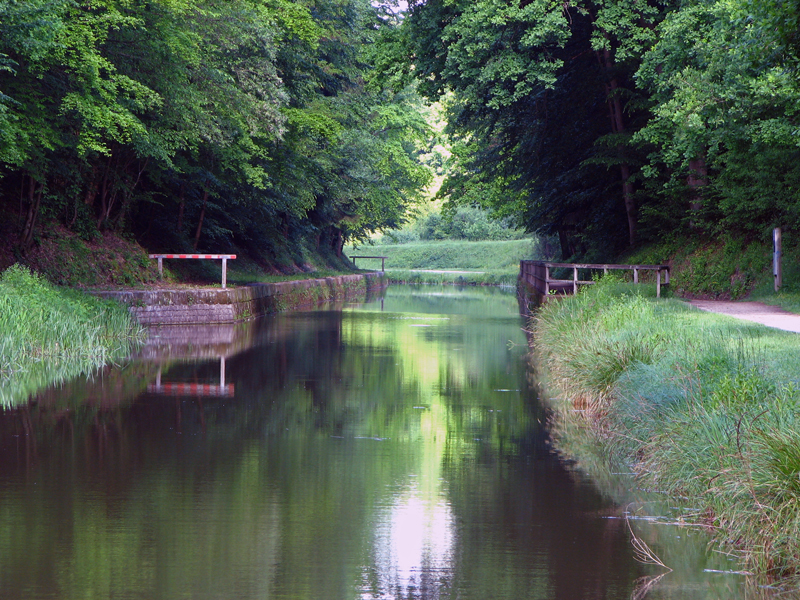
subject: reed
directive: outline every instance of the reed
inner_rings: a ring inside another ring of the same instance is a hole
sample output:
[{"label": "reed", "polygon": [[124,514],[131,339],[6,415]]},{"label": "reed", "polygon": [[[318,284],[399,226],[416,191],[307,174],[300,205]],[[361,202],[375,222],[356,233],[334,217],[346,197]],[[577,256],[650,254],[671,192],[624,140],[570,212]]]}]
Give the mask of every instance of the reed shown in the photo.
[{"label": "reed", "polygon": [[126,309],[117,303],[89,296],[77,291],[54,286],[36,274],[19,265],[14,265],[0,275],[0,404],[7,405],[25,400],[30,393],[42,386],[92,371],[112,361],[122,359],[129,353],[132,342],[144,335],[142,329],[132,321]]},{"label": "reed", "polygon": [[534,349],[547,386],[557,392],[555,430],[559,447],[578,460],[597,460],[585,449],[594,444],[610,464],[623,465],[637,475],[636,486],[663,492],[686,506],[697,507],[694,522],[708,528],[719,545],[742,558],[742,569],[756,574],[755,580],[800,588],[800,394],[794,381],[798,381],[800,345],[798,336],[694,310],[676,300],[655,301],[642,297],[635,288],[620,288],[617,282],[600,283],[574,297],[548,303],[533,318]]}]

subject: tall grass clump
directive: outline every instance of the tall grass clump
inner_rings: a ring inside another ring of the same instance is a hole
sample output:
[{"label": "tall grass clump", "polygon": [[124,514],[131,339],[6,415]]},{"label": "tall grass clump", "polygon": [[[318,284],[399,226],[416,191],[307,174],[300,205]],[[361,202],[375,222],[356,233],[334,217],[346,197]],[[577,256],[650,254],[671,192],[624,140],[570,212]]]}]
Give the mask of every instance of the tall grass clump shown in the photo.
[{"label": "tall grass clump", "polygon": [[114,302],[93,297],[77,291],[54,286],[38,275],[19,265],[14,265],[0,275],[0,404],[7,406],[27,399],[28,395],[43,386],[94,370],[112,361],[124,358],[130,351],[132,342],[143,334],[141,328],[132,321],[126,308]]},{"label": "tall grass clump", "polygon": [[581,461],[583,456],[594,465],[600,455],[616,471],[622,464],[637,475],[637,486],[666,494],[672,502],[695,508],[693,520],[711,531],[717,543],[741,558],[743,570],[753,573],[756,580],[795,589],[800,587],[800,393],[795,383],[800,377],[800,339],[791,334],[695,310],[675,300],[646,299],[636,288],[603,281],[573,297],[547,302],[533,318],[533,348],[544,383],[561,399],[554,401],[556,438],[562,451]]}]

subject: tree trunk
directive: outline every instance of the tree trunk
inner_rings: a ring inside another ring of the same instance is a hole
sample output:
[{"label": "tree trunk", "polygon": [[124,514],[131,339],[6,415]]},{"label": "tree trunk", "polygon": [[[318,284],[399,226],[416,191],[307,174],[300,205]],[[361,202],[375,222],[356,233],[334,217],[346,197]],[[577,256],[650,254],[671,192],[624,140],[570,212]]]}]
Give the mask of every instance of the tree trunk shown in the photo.
[{"label": "tree trunk", "polygon": [[704,157],[700,156],[688,162],[690,171],[687,177],[687,184],[690,189],[689,199],[690,203],[689,207],[691,216],[690,221],[690,228],[697,228],[698,224],[694,217],[702,208],[702,189],[708,185],[708,176],[707,165]]},{"label": "tree trunk", "polygon": [[[124,221],[128,210],[133,200],[135,189],[140,181],[141,177],[149,162],[149,158],[144,160],[139,169],[136,179],[128,190],[123,189],[122,193],[123,199],[118,214],[114,220],[113,226],[115,229],[119,229]],[[107,219],[108,221],[110,219],[111,207],[113,205],[109,205]],[[132,165],[132,161],[126,168],[126,169]]]},{"label": "tree trunk", "polygon": [[341,259],[344,243],[344,241],[341,229],[335,227],[334,234],[334,249],[337,257]]},{"label": "tree trunk", "polygon": [[28,206],[26,218],[22,233],[21,246],[23,252],[26,252],[30,247],[33,240],[33,233],[41,202],[44,186],[44,184],[40,184],[37,193],[36,186],[37,183],[33,176],[29,176]]},{"label": "tree trunk", "polygon": [[86,194],[84,198],[84,204],[88,206],[93,206],[97,193],[98,184],[97,181],[97,166],[95,163],[92,168],[91,173],[89,177],[89,182],[87,188]]},{"label": "tree trunk", "polygon": [[177,224],[177,230],[179,235],[181,234],[183,225],[183,220],[185,204],[185,183],[182,182],[180,188],[180,198],[178,215]]},{"label": "tree trunk", "polygon": [[101,205],[100,210],[100,214],[97,221],[97,230],[101,229],[107,209],[107,204],[109,192],[109,176],[111,168],[112,156],[109,156],[103,176],[102,182],[100,188],[100,201]]},{"label": "tree trunk", "polygon": [[626,162],[620,165],[623,192],[623,196],[628,224],[629,236],[629,245],[633,246],[636,240],[637,219],[636,218],[637,209],[633,193],[633,185],[630,179],[630,167]]},{"label": "tree trunk", "polygon": [[[608,74],[610,79],[606,85],[606,93],[612,132],[619,134],[626,132],[622,103],[617,92],[619,85],[617,79],[613,75],[613,58],[610,50],[606,49],[602,53],[601,63]],[[637,217],[637,209],[633,193],[633,185],[630,180],[630,166],[625,162],[620,163],[620,172],[622,183],[623,199],[627,218],[630,247],[634,244],[636,239]],[[621,144],[616,147],[620,157],[623,156],[624,149]],[[597,57],[600,61],[600,53]]]},{"label": "tree trunk", "polygon": [[206,207],[208,195],[208,190],[205,188],[203,196],[203,201],[195,236],[193,248],[195,252],[197,251],[203,223]]},{"label": "tree trunk", "polygon": [[562,260],[566,260],[574,254],[573,248],[568,235],[564,229],[559,229],[558,232],[559,242],[561,249],[561,256]]}]

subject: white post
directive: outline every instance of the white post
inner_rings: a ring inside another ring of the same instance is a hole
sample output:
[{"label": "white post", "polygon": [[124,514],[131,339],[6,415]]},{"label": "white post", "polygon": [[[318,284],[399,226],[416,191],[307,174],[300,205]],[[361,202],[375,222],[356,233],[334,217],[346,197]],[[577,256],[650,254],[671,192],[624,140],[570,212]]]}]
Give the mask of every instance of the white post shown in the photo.
[{"label": "white post", "polygon": [[634,283],[637,284],[638,284],[638,269],[634,267],[633,271],[634,279]]},{"label": "white post", "polygon": [[220,355],[220,387],[224,394],[225,384],[225,357]]},{"label": "white post", "polygon": [[222,258],[222,289],[226,289],[226,276],[227,258]]},{"label": "white post", "polygon": [[162,257],[158,257],[157,262],[158,260],[158,264],[159,278],[163,280],[163,259]]},{"label": "white post", "polygon": [[774,290],[778,292],[782,284],[782,279],[781,256],[782,251],[781,228],[778,227],[773,229],[773,247],[774,245],[773,260]]},{"label": "white post", "polygon": [[577,294],[578,269],[577,267],[573,267],[573,294]]},{"label": "white post", "polygon": [[657,298],[660,298],[661,280],[661,268],[657,269]]}]

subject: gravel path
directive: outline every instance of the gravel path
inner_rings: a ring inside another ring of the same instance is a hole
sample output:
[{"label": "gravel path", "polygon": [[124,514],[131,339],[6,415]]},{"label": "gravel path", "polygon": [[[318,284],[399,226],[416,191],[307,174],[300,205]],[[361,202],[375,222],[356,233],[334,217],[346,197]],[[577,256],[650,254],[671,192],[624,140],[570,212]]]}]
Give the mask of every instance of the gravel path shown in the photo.
[{"label": "gravel path", "polygon": [[693,300],[688,303],[701,310],[728,315],[740,319],[759,323],[766,326],[796,333],[800,333],[800,315],[795,314],[778,307],[763,304],[759,302],[744,302],[697,300]]}]

